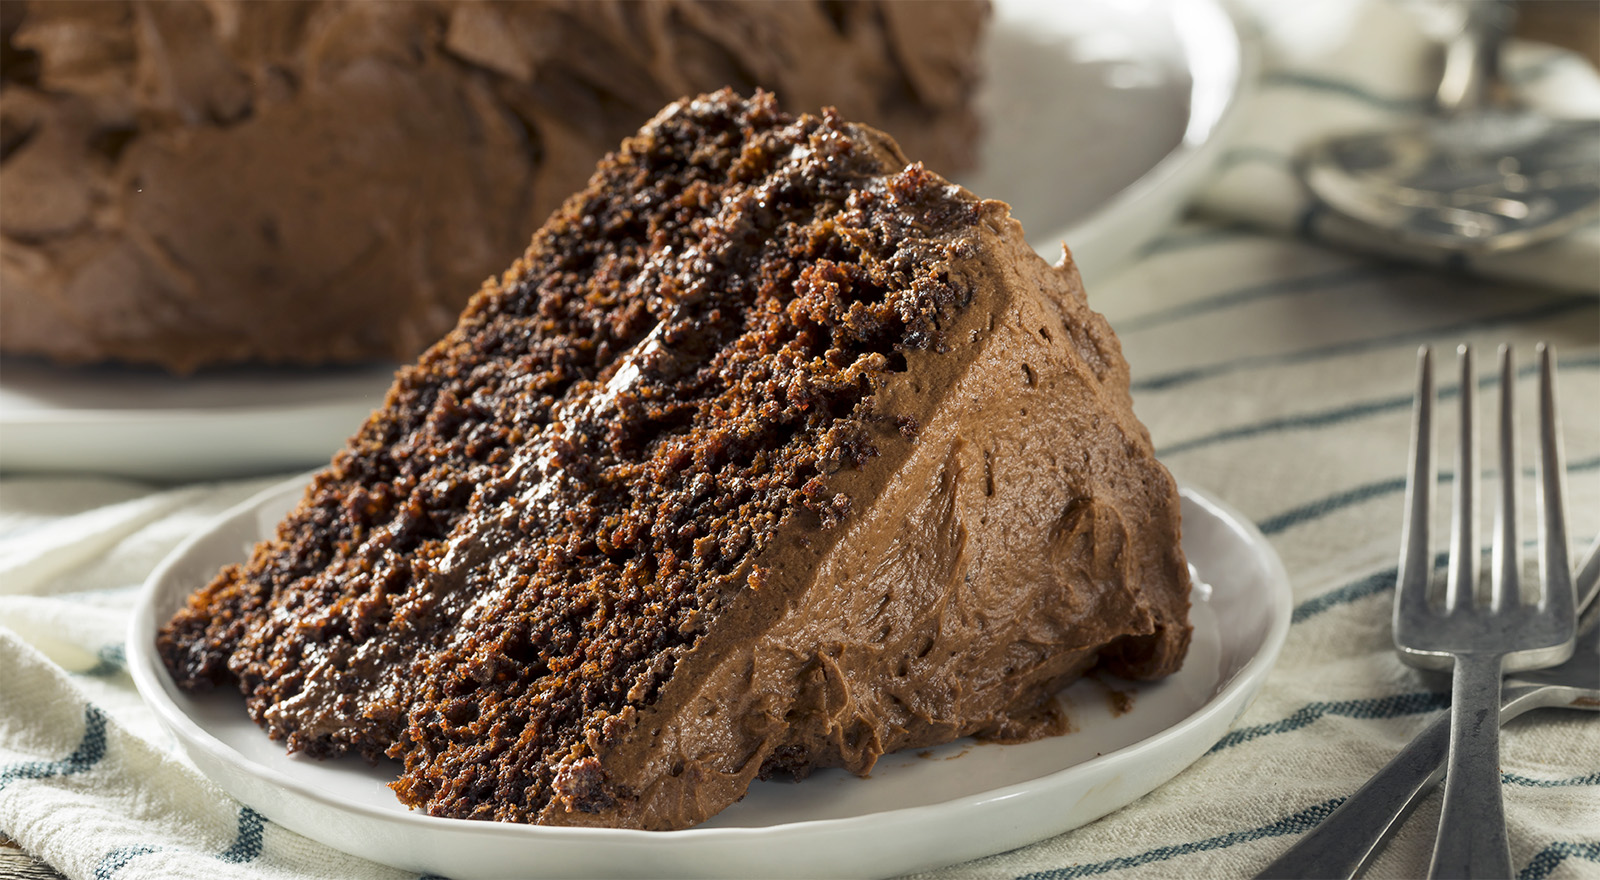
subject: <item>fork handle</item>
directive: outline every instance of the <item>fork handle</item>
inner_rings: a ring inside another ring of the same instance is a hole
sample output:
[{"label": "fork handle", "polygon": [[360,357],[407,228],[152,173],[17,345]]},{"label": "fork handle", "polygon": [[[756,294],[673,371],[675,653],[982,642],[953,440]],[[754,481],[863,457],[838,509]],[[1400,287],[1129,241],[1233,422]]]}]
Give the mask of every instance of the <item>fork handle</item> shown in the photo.
[{"label": "fork handle", "polygon": [[[1257,880],[1350,880],[1358,875],[1442,777],[1449,744],[1450,719],[1447,714],[1438,718],[1314,829],[1257,875]],[[1571,700],[1570,689],[1553,686],[1520,686],[1504,691],[1499,723],[1503,724],[1529,710],[1549,706],[1567,705]]]},{"label": "fork handle", "polygon": [[1455,659],[1452,681],[1451,731],[1444,799],[1429,878],[1504,878],[1512,876],[1502,797],[1498,754],[1499,736],[1499,711],[1503,654],[1458,654]]}]

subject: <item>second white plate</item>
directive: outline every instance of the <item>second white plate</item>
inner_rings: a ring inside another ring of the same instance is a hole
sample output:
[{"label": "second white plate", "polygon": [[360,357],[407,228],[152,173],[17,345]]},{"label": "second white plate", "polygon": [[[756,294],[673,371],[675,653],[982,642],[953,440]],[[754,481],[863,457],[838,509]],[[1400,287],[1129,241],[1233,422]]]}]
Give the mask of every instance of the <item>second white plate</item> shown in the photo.
[{"label": "second white plate", "polygon": [[[986,124],[978,171],[961,179],[977,194],[1010,202],[1035,248],[1054,263],[1062,241],[1069,243],[1092,292],[1097,278],[1115,269],[1167,224],[1209,172],[1225,143],[1250,72],[1250,54],[1218,0],[998,0],[986,43],[985,83],[979,102]],[[0,371],[0,470],[11,472],[89,472],[145,479],[192,480],[294,470],[324,464],[382,400],[392,366],[327,370],[232,370],[179,379],[152,370],[70,369],[8,361]]]},{"label": "second white plate", "polygon": [[[241,560],[301,496],[304,478],[275,487],[231,512],[181,546],[152,574],[131,625],[128,646],[130,668],[141,694],[205,775],[274,822],[332,847],[386,864],[468,880],[503,877],[867,877],[895,875],[973,859],[1059,834],[1116,810],[1166,782],[1210,749],[1252,699],[1277,656],[1288,629],[1292,601],[1287,576],[1273,550],[1253,526],[1216,500],[1194,489],[1183,488],[1184,549],[1198,578],[1193,605],[1194,640],[1182,671],[1157,684],[1082,681],[1063,692],[1075,730],[1065,735],[1014,746],[980,745],[966,739],[927,752],[886,755],[866,780],[840,771],[823,771],[801,782],[757,782],[745,799],[700,827],[674,832],[545,827],[438,818],[407,811],[385,785],[398,774],[398,764],[372,768],[355,759],[321,762],[288,756],[248,719],[236,692],[192,697],[177,690],[153,649],[156,628],[223,565]],[[1132,694],[1133,708],[1120,716],[1110,710],[1109,687]]]}]

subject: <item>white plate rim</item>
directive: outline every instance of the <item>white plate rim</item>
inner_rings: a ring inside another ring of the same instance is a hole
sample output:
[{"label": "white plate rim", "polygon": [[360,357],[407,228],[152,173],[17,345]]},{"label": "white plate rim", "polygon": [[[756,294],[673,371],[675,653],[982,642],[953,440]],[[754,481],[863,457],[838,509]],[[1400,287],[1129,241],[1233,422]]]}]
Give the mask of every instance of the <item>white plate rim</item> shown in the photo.
[{"label": "white plate rim", "polygon": [[[1183,139],[1151,168],[1115,194],[1087,217],[1056,234],[1075,249],[1086,241],[1109,253],[1104,265],[1091,265],[1083,274],[1091,282],[1125,264],[1133,251],[1099,242],[1122,231],[1142,212],[1161,215],[1170,223],[1220,157],[1240,123],[1243,107],[1255,92],[1260,74],[1260,49],[1241,24],[1231,5],[1223,0],[1178,0],[1169,8],[1186,22],[1177,29],[1193,80],[1190,91],[1191,99],[1202,96],[1209,112],[1197,113],[1193,103]],[[1196,59],[1223,47],[1207,41],[1208,36],[1226,39],[1228,53],[1213,66],[1196,64]],[[1183,195],[1171,205],[1159,204],[1175,192]]]},{"label": "white plate rim", "polygon": [[[1274,664],[1288,633],[1293,599],[1288,575],[1271,544],[1250,521],[1207,492],[1180,483],[1180,494],[1219,521],[1239,544],[1247,547],[1267,569],[1269,624],[1255,653],[1194,712],[1157,733],[1087,761],[1067,766],[1024,782],[932,804],[883,811],[862,816],[812,820],[755,827],[700,827],[668,832],[601,828],[537,826],[450,819],[345,802],[315,787],[238,754],[184,713],[171,696],[176,691],[153,647],[158,622],[157,601],[174,569],[182,565],[193,549],[239,519],[254,516],[261,505],[302,490],[310,475],[305,474],[268,488],[222,514],[183,541],[154,570],[144,584],[128,629],[127,666],[145,703],[186,751],[265,781],[295,797],[378,822],[472,838],[522,840],[529,845],[561,842],[664,851],[687,850],[783,837],[823,837],[846,828],[856,837],[868,826],[900,826],[943,811],[982,809],[985,805],[1037,794],[1067,774],[1087,774],[1104,765],[1171,749],[1202,729],[1214,729],[1218,738],[1247,707]],[[1178,767],[1136,798],[1169,780],[1214,744],[1213,738]],[[223,780],[213,779],[232,795],[239,797]]]}]

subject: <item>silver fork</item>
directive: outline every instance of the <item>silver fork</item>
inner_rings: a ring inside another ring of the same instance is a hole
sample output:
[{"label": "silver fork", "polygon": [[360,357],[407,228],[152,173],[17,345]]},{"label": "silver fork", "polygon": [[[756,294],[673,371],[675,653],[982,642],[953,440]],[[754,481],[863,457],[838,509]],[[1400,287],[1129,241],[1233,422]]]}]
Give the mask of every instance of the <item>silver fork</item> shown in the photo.
[{"label": "silver fork", "polygon": [[1516,517],[1520,476],[1517,460],[1513,362],[1509,346],[1500,348],[1499,494],[1491,559],[1492,581],[1487,603],[1475,603],[1480,551],[1477,517],[1476,382],[1470,346],[1458,347],[1461,370],[1461,429],[1452,513],[1450,560],[1443,604],[1435,608],[1428,599],[1432,562],[1428,534],[1435,483],[1432,352],[1421,348],[1405,521],[1394,612],[1394,639],[1402,659],[1413,667],[1452,670],[1451,731],[1444,800],[1430,872],[1431,877],[1510,877],[1511,869],[1499,775],[1498,746],[1501,679],[1505,672],[1542,668],[1566,661],[1572,654],[1575,631],[1575,598],[1568,560],[1563,498],[1564,469],[1556,411],[1551,350],[1539,345],[1540,476],[1538,496],[1541,597],[1537,604],[1522,603]]},{"label": "silver fork", "polygon": [[[1441,780],[1449,746],[1450,718],[1443,715],[1421,733],[1323,821],[1257,874],[1257,880],[1351,880],[1362,873],[1420,802]],[[1600,608],[1595,601],[1600,592],[1600,535],[1595,536],[1573,581],[1579,596],[1578,634],[1573,657],[1561,665],[1507,677],[1502,690],[1501,725],[1531,709],[1550,707],[1600,711]]]}]

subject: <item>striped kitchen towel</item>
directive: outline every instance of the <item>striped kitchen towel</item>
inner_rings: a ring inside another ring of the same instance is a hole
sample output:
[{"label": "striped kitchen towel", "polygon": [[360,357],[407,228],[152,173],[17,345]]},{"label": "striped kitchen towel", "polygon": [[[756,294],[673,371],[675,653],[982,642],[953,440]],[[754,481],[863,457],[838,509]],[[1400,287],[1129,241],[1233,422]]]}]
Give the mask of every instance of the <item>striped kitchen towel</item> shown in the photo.
[{"label": "striped kitchen towel", "polygon": [[[1012,852],[926,874],[929,878],[1223,877],[1252,875],[1330,811],[1446,706],[1445,684],[1398,662],[1388,628],[1403,493],[1415,347],[1471,341],[1485,351],[1506,340],[1530,354],[1534,340],[1549,340],[1558,350],[1575,554],[1600,524],[1600,301],[1331,251],[1315,244],[1208,225],[1187,225],[1156,241],[1135,267],[1092,293],[1093,302],[1112,319],[1134,371],[1135,403],[1163,458],[1183,480],[1219,496],[1257,522],[1286,562],[1296,602],[1290,639],[1257,700],[1206,756],[1154,793],[1084,828]],[[413,878],[417,875],[357,860],[298,836],[221,793],[190,765],[142,705],[124,668],[122,636],[140,581],[183,536],[268,483],[247,481],[167,489],[101,479],[0,479],[0,830],[71,878]],[[1546,709],[1510,724],[1503,740],[1504,785],[1514,865],[1527,880],[1600,875],[1600,716]],[[1425,804],[1379,859],[1373,877],[1418,876],[1425,872],[1438,796]],[[1491,358],[1482,359],[1479,386],[1497,384]],[[1444,395],[1460,393],[1447,371],[1440,376]]]},{"label": "striped kitchen towel", "polygon": [[7,479],[0,483],[0,831],[69,877],[101,879],[138,877],[416,878],[416,874],[382,867],[331,850],[282,830],[220,791],[196,771],[144,707],[125,669],[123,640],[132,607],[144,576],[188,534],[265,485],[255,481],[154,491],[142,484],[96,478]]},{"label": "striped kitchen towel", "polygon": [[[1448,255],[1407,246],[1370,231],[1320,205],[1299,183],[1292,160],[1301,149],[1331,135],[1399,127],[1420,120],[1431,112],[1440,74],[1441,42],[1466,4],[1408,0],[1294,0],[1236,0],[1260,54],[1261,71],[1254,93],[1243,107],[1237,135],[1219,161],[1218,173],[1198,198],[1198,208],[1213,219],[1291,233],[1355,249],[1428,264],[1470,269],[1477,274],[1574,290],[1600,292],[1600,217],[1548,243],[1504,254]],[[1543,44],[1512,41],[1504,54],[1503,67],[1509,91],[1524,104],[1563,118],[1600,118],[1600,79],[1591,63],[1580,55]]]}]

